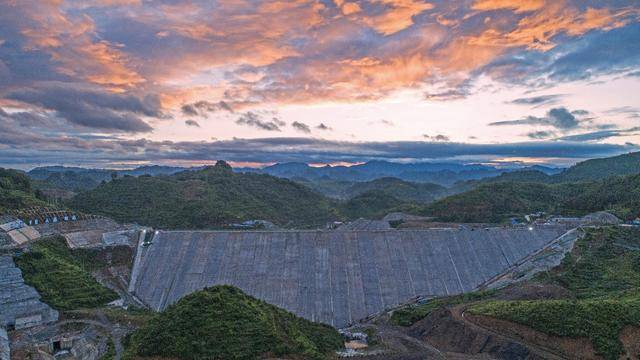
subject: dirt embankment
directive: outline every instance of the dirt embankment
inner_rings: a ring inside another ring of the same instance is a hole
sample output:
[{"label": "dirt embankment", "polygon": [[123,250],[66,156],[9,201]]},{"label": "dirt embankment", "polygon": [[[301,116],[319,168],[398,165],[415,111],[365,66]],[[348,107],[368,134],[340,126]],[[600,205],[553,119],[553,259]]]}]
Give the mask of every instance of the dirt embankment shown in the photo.
[{"label": "dirt embankment", "polygon": [[529,327],[503,320],[493,318],[486,316],[481,316],[464,313],[466,320],[485,328],[490,329],[511,338],[519,339],[529,347],[543,348],[547,351],[552,352],[563,358],[572,359],[603,359],[596,355],[593,347],[589,339],[585,338],[577,338],[559,337],[550,335],[534,330]]},{"label": "dirt embankment", "polygon": [[429,316],[413,325],[408,331],[410,335],[423,341],[444,352],[474,355],[484,354],[496,359],[544,359],[549,358],[534,351],[528,347],[520,343],[484,330],[458,318],[454,314],[452,309],[443,308],[433,312]]},{"label": "dirt embankment", "polygon": [[529,283],[519,283],[521,284],[516,284],[503,289],[500,292],[496,297],[497,300],[541,300],[564,299],[574,298],[574,295],[567,289],[557,285]]},{"label": "dirt embankment", "polygon": [[629,359],[638,360],[640,357],[640,328],[633,326],[627,326],[623,328],[620,334],[620,339],[623,345],[625,352],[620,358],[623,359]]}]

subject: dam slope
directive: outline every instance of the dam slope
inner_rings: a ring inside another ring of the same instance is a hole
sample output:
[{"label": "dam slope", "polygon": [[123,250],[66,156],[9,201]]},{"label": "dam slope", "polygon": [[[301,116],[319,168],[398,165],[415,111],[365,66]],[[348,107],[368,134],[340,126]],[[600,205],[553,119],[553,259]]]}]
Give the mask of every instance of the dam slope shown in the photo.
[{"label": "dam slope", "polygon": [[208,286],[223,284],[234,285],[249,294],[307,319],[325,323],[339,328],[355,322],[368,316],[409,301],[418,296],[437,296],[452,295],[472,291],[478,286],[565,233],[568,228],[557,226],[541,226],[531,230],[519,228],[399,230],[365,231],[269,231],[243,232],[203,231],[159,231],[150,246],[140,246],[133,271],[136,275],[130,288],[143,301],[155,310],[160,311],[190,293]]}]

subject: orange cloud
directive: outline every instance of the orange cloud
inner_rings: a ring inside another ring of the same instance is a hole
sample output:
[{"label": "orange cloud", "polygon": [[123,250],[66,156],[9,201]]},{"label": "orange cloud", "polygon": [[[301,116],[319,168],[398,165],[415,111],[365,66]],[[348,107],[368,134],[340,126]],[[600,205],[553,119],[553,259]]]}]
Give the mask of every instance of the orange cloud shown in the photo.
[{"label": "orange cloud", "polygon": [[116,90],[122,87],[130,87],[145,81],[141,76],[128,67],[128,58],[115,45],[106,41],[95,41],[92,36],[95,32],[95,24],[87,14],[71,20],[61,9],[60,1],[38,2],[37,6],[31,7],[27,1],[18,4],[23,7],[23,14],[28,20],[20,31],[28,40],[26,47],[31,50],[41,50],[49,53],[57,65],[60,73],[87,80],[94,83],[107,86]]},{"label": "orange cloud", "polygon": [[[380,33],[386,35],[390,35],[405,29],[414,24],[413,17],[423,12],[434,8],[433,4],[420,0],[370,0],[368,3],[375,6],[381,6],[385,8],[381,13],[374,15],[368,15],[358,12],[357,20],[371,27]],[[343,14],[348,15],[344,10],[345,3],[343,6]]]},{"label": "orange cloud", "polygon": [[[91,0],[89,4],[116,7],[100,9],[109,16],[120,16],[151,34],[152,39],[133,37],[137,41],[155,41],[149,53],[135,51],[136,44],[121,45],[107,39],[89,16],[81,15],[85,7],[79,1],[63,2],[59,0],[25,0],[12,3],[28,21],[21,21],[21,33],[27,38],[26,49],[47,52],[61,73],[115,90],[145,91],[150,89],[162,93],[162,106],[173,107],[198,99],[230,101],[245,106],[262,102],[306,102],[330,100],[377,99],[400,89],[417,88],[437,81],[459,85],[474,72],[515,47],[543,52],[553,48],[558,35],[579,36],[596,29],[605,31],[622,26],[637,18],[639,9],[580,8],[565,0],[477,0],[471,3],[455,2],[432,4],[423,0],[334,0],[335,7],[319,0],[282,0],[259,2],[248,0],[221,0],[214,4],[188,1],[152,6],[138,0]],[[507,10],[498,17],[484,11]]]},{"label": "orange cloud", "polygon": [[353,14],[360,12],[362,10],[360,6],[356,3],[355,2],[351,2],[349,3],[345,3],[345,4],[341,6],[342,13],[347,16]]},{"label": "orange cloud", "polygon": [[497,10],[504,9],[508,9],[512,10],[517,13],[539,10],[545,5],[545,0],[477,0],[472,4],[472,9],[476,10],[485,11]]},{"label": "orange cloud", "polygon": [[556,45],[553,41],[554,36],[564,33],[573,36],[581,35],[592,30],[609,30],[613,28],[623,26],[628,21],[624,19],[632,12],[628,10],[613,12],[607,9],[598,9],[588,8],[585,12],[581,12],[576,8],[567,6],[561,2],[554,2],[529,16],[523,17],[518,23],[515,29],[505,32],[497,28],[490,28],[484,31],[479,35],[469,39],[469,44],[484,46],[517,47],[523,46],[532,49],[543,51],[551,50]]}]

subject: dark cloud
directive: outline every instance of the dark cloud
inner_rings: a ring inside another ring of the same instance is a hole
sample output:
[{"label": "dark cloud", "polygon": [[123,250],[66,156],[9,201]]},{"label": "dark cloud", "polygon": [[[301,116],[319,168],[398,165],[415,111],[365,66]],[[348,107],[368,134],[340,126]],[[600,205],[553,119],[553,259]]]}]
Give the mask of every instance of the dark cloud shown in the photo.
[{"label": "dark cloud", "polygon": [[640,65],[640,23],[636,22],[608,31],[594,31],[568,41],[559,44],[549,51],[543,51],[511,52],[494,60],[475,73],[480,74],[490,73],[496,79],[509,83],[525,84],[533,87],[547,86],[566,81],[591,79],[601,75],[621,73],[628,73],[630,69],[637,69]]},{"label": "dark cloud", "polygon": [[628,129],[608,130],[604,130],[572,135],[565,136],[558,139],[564,141],[597,141],[615,137],[627,136],[640,134],[640,127],[636,127]]},{"label": "dark cloud", "polygon": [[542,125],[551,126],[563,130],[573,129],[580,126],[580,121],[569,111],[563,107],[558,108],[554,108],[548,111],[545,117],[528,116],[522,119],[505,121],[494,122],[489,124],[491,126],[520,125]]},{"label": "dark cloud", "polygon": [[291,123],[291,126],[298,131],[305,133],[311,133],[311,131],[310,127],[306,124],[297,121],[293,121],[295,122]]},{"label": "dark cloud", "polygon": [[427,134],[423,134],[423,138],[424,138],[430,141],[435,141],[446,142],[450,141],[450,138],[448,136],[440,134],[433,136],[431,136]]},{"label": "dark cloud", "polygon": [[463,99],[470,95],[469,89],[465,87],[459,87],[461,88],[450,89],[445,91],[439,92],[425,93],[425,99],[429,100],[438,101],[451,101],[456,100]]},{"label": "dark cloud", "polygon": [[236,120],[236,124],[240,125],[244,125],[251,126],[267,131],[281,131],[281,127],[287,124],[275,117],[270,120],[263,120],[261,115],[254,112],[249,111],[249,112],[244,113]]},{"label": "dark cloud", "polygon": [[536,132],[531,132],[527,134],[528,137],[532,139],[547,139],[553,137],[557,136],[556,135],[554,132],[550,131],[534,131]]},{"label": "dark cloud", "polygon": [[157,163],[188,163],[210,161],[223,158],[230,161],[268,163],[293,161],[326,163],[337,162],[361,162],[371,160],[409,161],[444,160],[468,160],[482,161],[505,157],[564,159],[581,159],[616,155],[622,153],[637,150],[635,146],[558,140],[514,143],[510,144],[471,144],[465,143],[412,141],[378,142],[359,142],[337,141],[309,138],[285,138],[237,139],[206,142],[199,141],[187,142],[112,139],[95,139],[89,140],[60,136],[50,137],[33,134],[6,133],[0,130],[0,142],[6,146],[0,150],[0,165],[14,164],[23,167],[29,164],[81,164],[138,163],[142,161]]},{"label": "dark cloud", "polygon": [[316,125],[316,129],[322,130],[324,131],[328,131],[332,130],[332,128],[328,126],[323,123],[322,123],[317,126]]},{"label": "dark cloud", "polygon": [[594,32],[573,43],[561,47],[554,55],[563,54],[553,60],[546,70],[550,77],[555,80],[569,80],[586,79],[601,74],[617,73],[640,65],[640,24],[636,23],[606,32]]},{"label": "dark cloud", "polygon": [[199,123],[197,121],[189,119],[190,120],[186,120],[185,123],[187,126],[200,127]]},{"label": "dark cloud", "polygon": [[92,89],[82,89],[65,86],[49,86],[47,87],[20,89],[9,93],[6,97],[10,99],[37,106],[47,110],[55,111],[56,115],[74,124],[89,128],[133,133],[140,132],[147,132],[153,129],[138,116],[162,117],[159,97],[151,95],[141,98],[135,96],[115,93]]},{"label": "dark cloud", "polygon": [[211,113],[223,110],[228,112],[233,113],[234,111],[228,103],[224,101],[214,102],[203,101],[200,101],[189,104],[186,104],[181,107],[181,110],[184,115],[191,116],[197,116],[206,117],[210,113]]},{"label": "dark cloud", "polygon": [[577,109],[579,110],[575,110],[571,111],[571,114],[579,116],[583,116],[591,114],[590,113],[589,111],[581,109]]},{"label": "dark cloud", "polygon": [[565,95],[559,94],[553,94],[549,95],[544,95],[531,97],[519,98],[513,100],[508,103],[522,105],[538,105],[536,106],[545,105],[549,105],[558,103],[559,99]]}]

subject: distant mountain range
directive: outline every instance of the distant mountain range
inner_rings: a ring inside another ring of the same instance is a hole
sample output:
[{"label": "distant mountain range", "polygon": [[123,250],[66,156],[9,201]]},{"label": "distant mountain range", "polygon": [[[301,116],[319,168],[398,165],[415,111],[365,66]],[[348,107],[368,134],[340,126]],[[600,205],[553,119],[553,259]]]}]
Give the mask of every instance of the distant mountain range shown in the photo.
[{"label": "distant mountain range", "polygon": [[[428,170],[459,172],[483,171],[487,173],[498,170],[482,165],[432,164],[398,164],[374,162],[357,166],[353,169],[345,167],[314,168],[304,164],[281,164],[261,170],[282,175],[325,173],[311,180],[303,177],[281,178],[267,174],[235,170],[222,161],[213,167],[187,171],[183,168],[154,166],[122,171],[54,167],[33,169],[28,175],[46,180],[31,180],[35,187],[60,185],[86,189],[63,203],[74,209],[108,216],[120,221],[131,221],[168,228],[219,228],[231,223],[254,219],[265,219],[285,227],[315,227],[334,220],[348,220],[361,217],[378,218],[391,211],[403,211],[432,216],[445,221],[496,222],[529,212],[544,211],[578,215],[593,211],[610,210],[625,219],[636,217],[640,204],[638,178],[640,171],[640,152],[610,158],[585,161],[561,172],[547,168],[527,168],[503,172],[496,176],[458,182],[449,188],[433,183],[413,182],[393,177],[383,177],[365,181],[337,180],[326,175],[343,176],[348,172],[357,178],[381,176],[385,171],[413,169],[418,172]],[[8,170],[0,184],[0,190],[10,208],[32,205],[46,199],[30,187],[29,178],[20,172]],[[539,170],[550,171],[551,175]]]},{"label": "distant mountain range", "polygon": [[311,181],[326,180],[360,182],[369,181],[382,178],[393,177],[406,181],[432,183],[444,186],[451,186],[457,182],[497,176],[503,173],[525,169],[540,171],[548,175],[557,174],[564,169],[537,165],[530,167],[502,168],[479,164],[435,163],[410,163],[406,164],[381,161],[371,161],[366,163],[352,166],[335,166],[313,167],[304,163],[285,163],[277,164],[260,169],[248,168],[240,168],[235,171],[264,173],[274,176],[293,179],[303,179]]},{"label": "distant mountain range", "polygon": [[[234,172],[255,173],[261,173],[309,184],[322,182],[326,185],[330,182],[342,182],[348,187],[355,183],[364,182],[393,177],[407,182],[426,183],[431,183],[447,187],[461,181],[474,180],[497,176],[503,173],[521,170],[535,170],[550,175],[559,173],[564,169],[537,165],[524,168],[501,168],[478,164],[436,163],[416,163],[404,164],[381,161],[372,161],[367,163],[351,166],[335,166],[313,167],[305,163],[283,163],[261,168],[235,168]],[[35,181],[34,185],[38,188],[45,189],[52,188],[78,192],[92,189],[96,187],[103,181],[109,181],[114,176],[171,175],[184,171],[195,171],[203,169],[203,166],[188,168],[152,165],[154,166],[143,166],[129,170],[101,169],[92,169],[76,167],[52,166],[34,168],[26,174]],[[320,191],[329,196],[340,198],[345,196]]]},{"label": "distant mountain range", "polygon": [[[55,166],[37,167],[26,173],[31,179],[35,180],[34,185],[38,188],[44,189],[53,188],[77,192],[92,189],[96,187],[103,181],[110,181],[114,176],[118,177],[150,175],[148,176],[169,175],[187,170],[187,168],[152,165],[153,166],[142,166],[134,169],[126,170],[104,169],[92,169],[76,167]],[[197,168],[190,168],[194,170],[202,169],[202,166]]]}]

